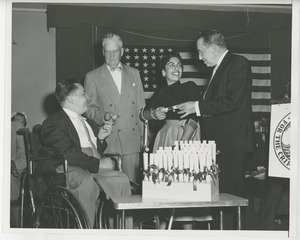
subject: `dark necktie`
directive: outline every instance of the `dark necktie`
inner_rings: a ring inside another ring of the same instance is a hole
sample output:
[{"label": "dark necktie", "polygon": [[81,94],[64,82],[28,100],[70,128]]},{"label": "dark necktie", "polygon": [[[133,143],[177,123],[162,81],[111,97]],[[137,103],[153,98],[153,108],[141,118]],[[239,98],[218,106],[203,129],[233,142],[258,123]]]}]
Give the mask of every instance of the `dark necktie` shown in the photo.
[{"label": "dark necktie", "polygon": [[209,87],[216,72],[218,67],[218,65],[215,65],[215,66],[212,73],[211,77],[209,81],[206,89],[203,95],[203,98],[204,100],[207,93]]}]

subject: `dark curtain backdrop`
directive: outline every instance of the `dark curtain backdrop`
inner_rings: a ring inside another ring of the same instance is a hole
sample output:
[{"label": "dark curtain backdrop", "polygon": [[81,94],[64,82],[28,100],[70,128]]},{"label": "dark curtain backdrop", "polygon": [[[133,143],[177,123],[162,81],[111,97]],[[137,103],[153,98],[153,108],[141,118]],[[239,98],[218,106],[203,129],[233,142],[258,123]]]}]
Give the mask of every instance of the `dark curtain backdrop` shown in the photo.
[{"label": "dark curtain backdrop", "polygon": [[47,28],[56,27],[57,50],[56,54],[57,64],[57,81],[67,78],[77,77],[83,80],[85,73],[102,64],[101,43],[102,36],[108,32],[116,32],[121,36],[126,45],[181,46],[188,46],[196,49],[195,40],[199,31],[206,28],[214,28],[224,32],[229,48],[270,48],[272,52],[271,70],[272,74],[272,99],[278,99],[282,98],[286,90],[285,86],[291,81],[291,14],[267,13],[237,12],[217,11],[188,10],[137,8],[66,6],[61,5],[49,5],[47,9]]}]

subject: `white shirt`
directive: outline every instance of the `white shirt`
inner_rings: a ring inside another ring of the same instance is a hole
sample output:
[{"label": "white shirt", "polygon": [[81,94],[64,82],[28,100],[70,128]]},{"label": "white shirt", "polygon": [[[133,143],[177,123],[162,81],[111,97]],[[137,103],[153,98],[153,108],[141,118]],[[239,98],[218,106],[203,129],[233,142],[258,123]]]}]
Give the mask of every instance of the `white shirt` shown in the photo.
[{"label": "white shirt", "polygon": [[107,67],[111,74],[115,84],[119,92],[120,95],[121,93],[122,77],[122,71],[117,69],[118,68],[122,68],[122,66],[120,62],[117,67],[113,72],[111,68],[111,67],[107,65]]},{"label": "white shirt", "polygon": [[[68,115],[74,126],[76,130],[79,137],[81,147],[84,148],[88,148],[88,147],[92,148],[91,143],[89,140],[89,136],[87,136],[87,133],[84,126],[83,125],[84,122],[85,125],[88,130],[92,143],[93,141],[94,146],[97,146],[96,139],[92,130],[90,126],[86,121],[84,117],[80,116],[75,112],[71,110],[64,108],[63,109],[67,115]],[[84,119],[84,120],[82,123],[80,118]]]},{"label": "white shirt", "polygon": [[[217,63],[214,68],[213,71],[212,75],[208,84],[208,88],[210,83],[211,82],[216,71],[219,66],[224,58],[228,51],[227,49],[221,56],[217,62]],[[199,105],[199,101],[196,101],[195,104],[195,108],[196,114],[197,116],[201,116]]]}]

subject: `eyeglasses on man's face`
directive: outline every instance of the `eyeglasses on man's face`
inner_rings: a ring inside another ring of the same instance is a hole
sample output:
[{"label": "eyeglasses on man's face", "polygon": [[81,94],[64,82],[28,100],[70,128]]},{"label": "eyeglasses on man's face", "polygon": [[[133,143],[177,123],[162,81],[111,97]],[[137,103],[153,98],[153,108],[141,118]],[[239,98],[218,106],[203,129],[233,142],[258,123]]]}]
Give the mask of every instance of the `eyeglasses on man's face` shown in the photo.
[{"label": "eyeglasses on man's face", "polygon": [[107,56],[115,56],[119,54],[121,49],[117,49],[117,50],[110,51],[104,50],[104,54]]},{"label": "eyeglasses on man's face", "polygon": [[207,47],[204,51],[200,51],[198,48],[198,52],[199,56],[203,58],[204,55],[210,47],[211,46]]}]

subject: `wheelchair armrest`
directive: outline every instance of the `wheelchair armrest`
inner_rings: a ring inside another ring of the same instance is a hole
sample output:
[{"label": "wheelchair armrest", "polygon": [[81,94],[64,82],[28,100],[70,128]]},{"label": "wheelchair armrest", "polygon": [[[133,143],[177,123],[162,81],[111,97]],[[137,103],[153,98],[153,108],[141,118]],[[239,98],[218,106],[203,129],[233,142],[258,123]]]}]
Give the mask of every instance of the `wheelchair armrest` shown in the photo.
[{"label": "wheelchair armrest", "polygon": [[115,170],[122,171],[121,162],[121,155],[117,153],[105,153],[107,154],[103,154],[102,157],[110,157],[114,163],[115,165]]},{"label": "wheelchair armrest", "polygon": [[33,174],[33,170],[32,166],[33,162],[52,161],[50,162],[56,161],[59,165],[63,165],[63,172],[58,173],[50,171],[48,172],[44,172],[42,175],[48,179],[48,182],[52,182],[52,184],[56,181],[57,183],[57,178],[59,178],[54,176],[62,175],[63,173],[64,177],[64,183],[67,189],[69,187],[68,168],[68,162],[66,157],[64,156],[66,155],[58,154],[56,155],[50,155],[48,156],[31,158],[29,161],[31,172],[28,172],[29,174],[34,175],[38,175],[38,172],[37,174]]},{"label": "wheelchair armrest", "polygon": [[41,157],[37,157],[31,158],[29,160],[29,174],[33,174],[33,162],[40,162],[49,160],[50,161],[54,161],[58,162],[58,163],[63,165],[64,169],[64,173],[67,173],[68,171],[68,164],[66,157],[63,155],[59,154],[57,155],[53,155]]}]

